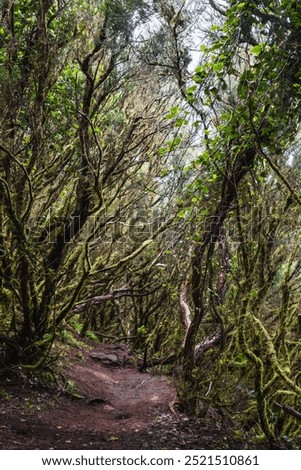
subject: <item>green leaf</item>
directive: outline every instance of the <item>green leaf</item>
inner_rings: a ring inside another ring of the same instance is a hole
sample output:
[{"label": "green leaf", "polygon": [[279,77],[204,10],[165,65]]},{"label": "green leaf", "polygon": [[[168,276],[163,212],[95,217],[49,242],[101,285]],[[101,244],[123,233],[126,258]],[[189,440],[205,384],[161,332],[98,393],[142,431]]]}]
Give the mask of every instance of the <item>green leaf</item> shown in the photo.
[{"label": "green leaf", "polygon": [[186,119],[180,118],[178,119],[177,119],[175,123],[175,127],[178,128],[182,126],[188,125],[188,120]]},{"label": "green leaf", "polygon": [[186,90],[186,94],[189,95],[193,95],[197,88],[197,85],[193,85],[187,88],[189,89]]},{"label": "green leaf", "polygon": [[255,55],[259,55],[262,52],[263,48],[263,44],[259,44],[257,45],[252,47],[251,49],[251,53]]},{"label": "green leaf", "polygon": [[217,63],[213,65],[213,71],[218,72],[222,71],[222,70],[224,66],[224,62],[217,62]]},{"label": "green leaf", "polygon": [[182,136],[180,134],[172,140],[166,142],[166,143],[168,147],[168,151],[172,151],[173,150],[180,144],[182,140]]},{"label": "green leaf", "polygon": [[179,113],[180,109],[178,106],[174,106],[176,107],[172,107],[169,112],[166,116],[167,119],[171,119],[173,118]]},{"label": "green leaf", "polygon": [[179,211],[177,215],[178,215],[179,218],[183,218],[185,217],[187,213],[187,209],[183,209]]},{"label": "green leaf", "polygon": [[161,156],[165,155],[167,151],[168,150],[164,147],[162,147],[158,149],[158,154]]}]

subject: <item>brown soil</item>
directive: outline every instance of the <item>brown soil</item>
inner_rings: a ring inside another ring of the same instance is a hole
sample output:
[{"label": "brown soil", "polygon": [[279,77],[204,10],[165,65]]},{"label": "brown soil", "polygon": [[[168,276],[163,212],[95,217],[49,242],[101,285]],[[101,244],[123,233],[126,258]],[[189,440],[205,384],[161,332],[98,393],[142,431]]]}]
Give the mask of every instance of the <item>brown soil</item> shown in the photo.
[{"label": "brown soil", "polygon": [[93,352],[82,351],[83,359],[72,364],[63,374],[69,378],[69,394],[39,389],[35,384],[10,384],[6,381],[0,389],[0,449],[223,449],[248,448],[248,444],[233,439],[230,423],[213,413],[205,420],[188,417],[175,411],[173,404],[176,397],[176,391],[171,379],[151,373],[140,373],[125,346],[100,344]]}]

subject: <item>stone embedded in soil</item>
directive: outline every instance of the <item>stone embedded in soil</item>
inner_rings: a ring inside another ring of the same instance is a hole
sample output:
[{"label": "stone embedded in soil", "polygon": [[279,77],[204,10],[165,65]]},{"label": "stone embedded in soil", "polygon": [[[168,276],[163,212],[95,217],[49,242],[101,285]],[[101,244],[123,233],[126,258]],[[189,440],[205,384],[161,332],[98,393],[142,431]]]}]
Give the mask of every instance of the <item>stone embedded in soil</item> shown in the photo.
[{"label": "stone embedded in soil", "polygon": [[107,362],[119,365],[120,360],[119,360],[117,355],[115,354],[107,354],[100,352],[93,352],[95,353],[90,353],[90,357],[91,357],[94,359],[99,360],[102,362]]},{"label": "stone embedded in soil", "polygon": [[110,412],[115,411],[115,408],[113,406],[109,405],[105,404],[107,405],[104,405],[103,410],[104,408],[104,411]]}]

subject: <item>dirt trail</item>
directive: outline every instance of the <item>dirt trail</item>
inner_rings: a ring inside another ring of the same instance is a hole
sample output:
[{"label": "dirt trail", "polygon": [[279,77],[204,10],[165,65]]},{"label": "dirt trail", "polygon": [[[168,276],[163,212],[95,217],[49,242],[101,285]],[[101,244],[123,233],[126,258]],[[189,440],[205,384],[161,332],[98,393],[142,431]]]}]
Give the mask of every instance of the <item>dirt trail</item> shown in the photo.
[{"label": "dirt trail", "polygon": [[233,441],[232,433],[217,416],[203,421],[173,412],[172,403],[176,397],[175,387],[170,379],[150,373],[140,373],[133,359],[125,346],[99,344],[93,352],[81,351],[82,359],[76,361],[63,372],[71,382],[72,394],[81,394],[81,399],[39,389],[33,387],[4,383],[0,388],[0,449],[196,449],[245,448],[245,443]]},{"label": "dirt trail", "polygon": [[[125,347],[119,346],[101,345],[91,353],[86,353],[84,362],[71,367],[67,374],[76,384],[80,393],[85,399],[77,404],[71,402],[66,409],[56,411],[55,421],[63,423],[64,426],[69,425],[69,429],[99,432],[117,433],[124,431],[137,432],[149,427],[161,414],[170,412],[169,405],[175,398],[175,391],[173,385],[164,377],[147,373],[140,373],[135,366]],[[50,412],[46,419],[53,423],[53,414]],[[74,415],[74,406],[77,410],[76,419]]]},{"label": "dirt trail", "polygon": [[166,416],[172,414],[169,407],[171,402],[175,399],[175,388],[167,378],[149,373],[140,373],[133,359],[125,346],[99,344],[93,352],[81,351],[83,359],[75,363],[63,372],[69,379],[74,395],[80,394],[83,398],[78,399],[63,395],[56,395],[26,387],[5,385],[0,396],[0,449],[36,449],[125,448],[148,448],[149,437],[153,433],[148,430]]}]

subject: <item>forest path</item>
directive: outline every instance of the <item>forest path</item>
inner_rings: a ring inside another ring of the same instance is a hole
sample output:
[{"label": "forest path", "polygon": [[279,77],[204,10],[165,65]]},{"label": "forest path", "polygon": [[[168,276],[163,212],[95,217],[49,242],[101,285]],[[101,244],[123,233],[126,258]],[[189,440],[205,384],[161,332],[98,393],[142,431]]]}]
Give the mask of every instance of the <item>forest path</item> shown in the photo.
[{"label": "forest path", "polygon": [[242,448],[242,443],[233,443],[231,432],[223,426],[219,419],[201,420],[174,412],[172,404],[176,397],[176,390],[171,379],[151,373],[140,373],[126,347],[121,345],[99,344],[95,350],[89,351],[82,350],[75,355],[82,356],[64,370],[73,394],[79,393],[83,398],[78,398],[50,393],[26,386],[6,385],[0,389],[0,449],[204,449],[227,448],[232,440],[232,448]]},{"label": "forest path", "polygon": [[[93,352],[85,353],[84,361],[71,367],[67,375],[76,385],[84,400],[77,403],[70,403],[70,409],[61,411],[58,415],[66,425],[66,420],[70,421],[71,429],[99,432],[109,434],[113,433],[116,438],[119,432],[139,432],[146,429],[163,413],[170,413],[169,405],[175,398],[176,394],[173,384],[165,377],[148,373],[140,373],[126,346],[101,344]],[[77,409],[76,422],[74,422],[74,405]]]}]

